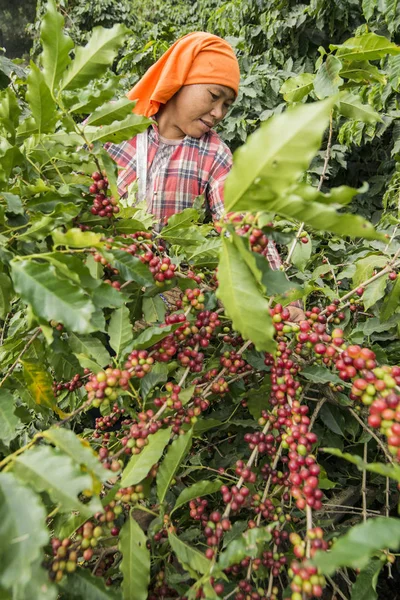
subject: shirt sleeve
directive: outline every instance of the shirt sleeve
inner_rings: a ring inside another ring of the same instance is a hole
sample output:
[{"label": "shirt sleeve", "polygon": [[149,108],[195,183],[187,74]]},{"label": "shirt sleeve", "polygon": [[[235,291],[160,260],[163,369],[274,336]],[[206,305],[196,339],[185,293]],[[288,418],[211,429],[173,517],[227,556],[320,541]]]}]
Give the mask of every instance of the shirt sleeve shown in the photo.
[{"label": "shirt sleeve", "polygon": [[225,181],[232,166],[232,154],[225,144],[222,143],[216,154],[210,171],[208,184],[206,188],[206,198],[212,217],[214,221],[220,219],[224,212],[224,200],[223,193]]}]

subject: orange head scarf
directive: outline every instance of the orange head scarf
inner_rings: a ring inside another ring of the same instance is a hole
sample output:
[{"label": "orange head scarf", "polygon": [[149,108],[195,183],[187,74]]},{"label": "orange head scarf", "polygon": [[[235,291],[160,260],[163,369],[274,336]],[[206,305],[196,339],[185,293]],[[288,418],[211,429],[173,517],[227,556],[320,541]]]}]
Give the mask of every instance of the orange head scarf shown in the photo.
[{"label": "orange head scarf", "polygon": [[149,117],[155,115],[158,111],[160,104],[165,104],[184,85],[213,83],[223,85],[233,89],[236,95],[238,94],[240,75],[238,62],[232,47],[223,38],[204,32],[193,32],[177,40],[145,74],[127,95],[130,100],[138,100],[133,112]]}]

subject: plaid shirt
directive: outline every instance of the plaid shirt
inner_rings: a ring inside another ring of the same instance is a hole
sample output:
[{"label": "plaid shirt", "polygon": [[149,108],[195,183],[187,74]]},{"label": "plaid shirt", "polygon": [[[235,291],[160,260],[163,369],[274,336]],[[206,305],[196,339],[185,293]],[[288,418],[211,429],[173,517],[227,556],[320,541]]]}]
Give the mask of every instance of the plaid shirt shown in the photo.
[{"label": "plaid shirt", "polygon": [[[154,173],[152,193],[147,194],[148,210],[164,225],[172,215],[192,206],[196,197],[204,195],[213,220],[218,220],[224,214],[223,189],[225,180],[232,166],[232,156],[228,147],[213,130],[198,138],[186,136],[179,145],[174,147],[169,158],[158,173]],[[128,188],[136,179],[136,136],[130,140],[118,144],[106,143],[105,147],[110,155],[120,168],[118,175],[118,190],[121,197],[126,196]],[[156,126],[152,125],[148,130],[148,163],[151,167],[159,148],[159,134]],[[269,241],[267,258],[272,269],[278,269],[282,263],[274,242]]]}]

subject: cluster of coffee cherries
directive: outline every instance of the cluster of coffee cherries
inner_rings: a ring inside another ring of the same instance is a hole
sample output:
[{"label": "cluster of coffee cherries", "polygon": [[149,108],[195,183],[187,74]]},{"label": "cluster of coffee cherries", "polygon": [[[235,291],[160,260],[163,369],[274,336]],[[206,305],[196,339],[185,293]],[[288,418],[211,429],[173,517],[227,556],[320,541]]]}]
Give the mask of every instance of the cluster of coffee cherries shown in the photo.
[{"label": "cluster of coffee cherries", "polygon": [[111,408],[110,414],[95,418],[95,431],[93,435],[94,439],[100,437],[100,432],[106,431],[112,428],[120,419],[125,414],[125,409],[120,407],[115,403]]},{"label": "cluster of coffee cherries", "polygon": [[173,382],[168,382],[165,387],[167,394],[163,396],[155,398],[153,401],[155,406],[159,408],[165,404],[168,408],[173,409],[178,411],[182,408],[183,404],[179,397],[181,390],[181,386],[171,383]]},{"label": "cluster of coffee cherries", "polygon": [[231,374],[237,374],[252,370],[252,366],[248,365],[241,355],[232,350],[233,351],[225,351],[221,357],[220,362],[221,366],[225,367]]},{"label": "cluster of coffee cherries", "polygon": [[148,437],[158,431],[162,427],[162,422],[154,419],[154,412],[151,408],[146,411],[138,413],[138,419],[133,421],[127,433],[122,437],[121,442],[126,454],[139,454],[142,450],[149,442]]},{"label": "cluster of coffee cherries", "polygon": [[145,498],[144,492],[144,488],[142,484],[137,484],[137,485],[119,489],[115,496],[115,500],[118,506],[118,502],[128,505],[135,504],[141,500]]},{"label": "cluster of coffee cherries", "polygon": [[72,392],[81,387],[82,387],[83,383],[82,379],[80,374],[75,374],[70,381],[64,382],[53,382],[52,386],[53,390],[55,396],[59,396],[63,390],[67,390],[68,392]]},{"label": "cluster of coffee cherries", "polygon": [[93,406],[98,407],[104,402],[108,402],[117,400],[118,396],[129,387],[130,372],[126,370],[108,368],[103,371],[91,375],[89,380],[85,387],[88,393],[88,399],[93,401]]},{"label": "cluster of coffee cherries", "polygon": [[203,311],[205,307],[204,303],[205,301],[205,296],[199,288],[195,288],[193,289],[186,289],[182,298],[182,304],[184,308],[191,306],[194,311]]},{"label": "cluster of coffee cherries", "polygon": [[92,214],[102,217],[112,218],[113,215],[118,213],[120,209],[119,210],[118,202],[115,198],[107,196],[108,180],[105,175],[97,171],[91,174],[93,182],[89,188],[89,192],[95,196],[92,206],[90,210]]},{"label": "cluster of coffee cherries", "polygon": [[144,254],[139,256],[139,258],[143,263],[147,263],[156,283],[156,284],[162,285],[171,280],[175,277],[175,273],[176,267],[168,256],[161,258],[153,253],[152,251],[149,251]]},{"label": "cluster of coffee cherries", "polygon": [[291,564],[288,574],[292,581],[290,585],[292,592],[291,598],[287,598],[284,600],[304,600],[307,598],[321,598],[323,594],[323,589],[325,585],[325,578],[318,573],[318,568],[307,561],[300,562],[295,559]]},{"label": "cluster of coffee cherries", "polygon": [[190,513],[190,517],[196,521],[200,521],[203,528],[206,541],[208,547],[205,553],[207,558],[212,559],[215,554],[215,550],[223,536],[225,532],[231,528],[231,523],[229,518],[224,518],[219,511],[213,511],[209,514],[207,511],[208,505],[208,501],[203,498],[197,498],[189,502]]},{"label": "cluster of coffee cherries", "polygon": [[133,350],[129,355],[127,360],[125,363],[125,368],[135,377],[139,378],[143,378],[146,374],[150,373],[155,361],[153,357],[149,356],[149,352],[146,350]]},{"label": "cluster of coffee cherries", "polygon": [[51,541],[53,555],[53,559],[51,563],[49,573],[50,579],[57,582],[61,581],[64,574],[71,574],[77,569],[78,553],[76,549],[76,545],[72,545],[72,541],[68,538],[61,540],[59,538],[54,537]]},{"label": "cluster of coffee cherries", "polygon": [[[324,533],[321,527],[315,527],[315,528],[308,530],[306,537],[310,545],[310,555],[312,559],[316,552],[320,550],[324,551],[328,549],[329,545],[324,539]],[[293,553],[297,559],[302,559],[306,557],[306,551],[307,541],[302,539],[297,533],[293,532],[288,536],[293,546]]]}]

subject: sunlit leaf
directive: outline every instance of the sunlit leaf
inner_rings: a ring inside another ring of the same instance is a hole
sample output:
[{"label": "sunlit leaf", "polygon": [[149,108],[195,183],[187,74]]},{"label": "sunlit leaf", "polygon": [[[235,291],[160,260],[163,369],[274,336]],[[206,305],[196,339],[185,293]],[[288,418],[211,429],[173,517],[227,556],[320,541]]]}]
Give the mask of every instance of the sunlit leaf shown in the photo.
[{"label": "sunlit leaf", "polygon": [[143,448],[139,454],[134,454],[130,459],[122,474],[121,483],[121,487],[126,487],[131,485],[135,485],[143,480],[148,474],[152,466],[158,462],[162,455],[165,447],[169,441],[171,433],[171,428],[159,429],[156,433],[149,436],[148,439],[148,444]]},{"label": "sunlit leaf", "polygon": [[120,532],[120,548],[122,555],[122,559],[120,568],[123,575],[122,590],[123,600],[146,600],[148,597],[148,586],[150,582],[150,553],[147,547],[147,538],[139,524],[134,519],[130,513]]},{"label": "sunlit leaf", "polygon": [[67,455],[48,446],[41,446],[30,450],[16,458],[14,465],[15,474],[24,482],[28,483],[40,492],[44,491],[48,493],[55,504],[59,506],[61,511],[67,512],[72,510],[76,510],[90,518],[95,512],[102,511],[100,500],[94,496],[89,503],[84,504],[77,498],[83,491],[92,489],[92,477],[88,474],[84,474],[76,463]]},{"label": "sunlit leaf", "polygon": [[157,496],[160,503],[163,502],[168,491],[172,481],[184,458],[189,451],[192,443],[192,429],[191,429],[174,440],[168,449],[167,453],[158,470],[157,475]]}]

